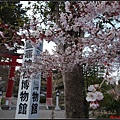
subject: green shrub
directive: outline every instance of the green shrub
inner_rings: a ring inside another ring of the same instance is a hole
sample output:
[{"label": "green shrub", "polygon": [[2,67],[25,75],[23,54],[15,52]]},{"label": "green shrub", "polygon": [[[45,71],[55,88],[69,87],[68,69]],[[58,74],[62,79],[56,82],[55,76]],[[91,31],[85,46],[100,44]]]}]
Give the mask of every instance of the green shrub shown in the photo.
[{"label": "green shrub", "polygon": [[46,96],[41,96],[40,99],[40,103],[46,103]]},{"label": "green shrub", "polygon": [[5,98],[2,98],[1,101],[1,105],[5,104]]}]

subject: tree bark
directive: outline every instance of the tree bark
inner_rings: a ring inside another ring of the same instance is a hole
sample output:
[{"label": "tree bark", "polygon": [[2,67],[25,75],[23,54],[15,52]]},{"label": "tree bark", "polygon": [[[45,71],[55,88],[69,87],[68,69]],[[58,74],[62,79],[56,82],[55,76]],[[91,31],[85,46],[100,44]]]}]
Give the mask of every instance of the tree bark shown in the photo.
[{"label": "tree bark", "polygon": [[85,97],[85,91],[84,80],[82,68],[80,65],[76,65],[73,69],[72,72],[65,72],[63,75],[64,88],[65,98],[65,112],[66,118],[88,118],[87,100],[86,102]]}]

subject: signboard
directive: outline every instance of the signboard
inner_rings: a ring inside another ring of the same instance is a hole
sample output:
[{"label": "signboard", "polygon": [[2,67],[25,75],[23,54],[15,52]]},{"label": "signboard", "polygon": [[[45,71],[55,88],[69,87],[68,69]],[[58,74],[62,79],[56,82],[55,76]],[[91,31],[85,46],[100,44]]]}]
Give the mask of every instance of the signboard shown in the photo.
[{"label": "signboard", "polygon": [[38,118],[39,103],[40,99],[40,93],[41,77],[41,73],[34,73],[37,75],[33,76],[35,75],[28,76],[29,67],[28,69],[27,66],[24,66],[26,61],[29,61],[31,63],[34,61],[36,56],[40,56],[40,52],[41,54],[43,44],[41,42],[39,47],[34,47],[32,46],[30,41],[26,41],[25,44],[24,53],[25,53],[23,57],[23,64],[24,68],[25,68],[21,74],[19,86],[18,96],[16,112],[15,118],[18,119],[27,118],[25,119],[34,118]]}]

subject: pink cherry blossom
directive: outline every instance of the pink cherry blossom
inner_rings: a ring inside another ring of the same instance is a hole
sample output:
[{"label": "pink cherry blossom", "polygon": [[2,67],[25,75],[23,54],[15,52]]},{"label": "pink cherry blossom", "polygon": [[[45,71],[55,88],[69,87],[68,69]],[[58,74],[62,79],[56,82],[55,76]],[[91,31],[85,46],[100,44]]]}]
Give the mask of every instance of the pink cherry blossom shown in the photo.
[{"label": "pink cherry blossom", "polygon": [[89,91],[93,91],[93,92],[97,90],[95,89],[94,85],[90,85],[88,88]]},{"label": "pink cherry blossom", "polygon": [[68,2],[67,0],[65,3],[65,8],[66,12],[71,13],[70,9],[69,11],[70,4],[69,0]]},{"label": "pink cherry blossom", "polygon": [[5,38],[4,33],[0,31],[0,36],[2,36],[2,38]]},{"label": "pink cherry blossom", "polygon": [[46,36],[51,36],[52,34],[51,30],[46,30],[45,33]]},{"label": "pink cherry blossom", "polygon": [[116,84],[116,78],[115,80],[116,77],[115,76],[111,76],[109,75],[106,80],[106,84],[112,84],[112,85]]},{"label": "pink cherry blossom", "polygon": [[100,101],[101,100],[102,100],[104,96],[103,97],[103,93],[96,91],[95,93],[96,95],[96,99]]},{"label": "pink cherry blossom", "polygon": [[95,93],[91,92],[88,92],[87,95],[86,99],[88,102],[91,101],[96,101],[96,97],[97,97]]},{"label": "pink cherry blossom", "polygon": [[93,101],[95,102],[90,102],[90,108],[95,109],[99,107],[99,105],[97,101]]}]

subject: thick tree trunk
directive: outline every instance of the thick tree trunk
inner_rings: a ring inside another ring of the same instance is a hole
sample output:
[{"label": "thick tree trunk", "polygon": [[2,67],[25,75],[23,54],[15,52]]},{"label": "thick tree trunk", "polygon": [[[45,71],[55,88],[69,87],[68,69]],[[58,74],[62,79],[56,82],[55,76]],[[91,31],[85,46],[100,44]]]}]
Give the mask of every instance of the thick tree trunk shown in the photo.
[{"label": "thick tree trunk", "polygon": [[[66,118],[88,118],[88,110],[87,101],[85,99],[85,93],[84,78],[82,68],[80,65],[76,65],[73,69],[73,71],[71,72],[67,72],[63,74],[64,89],[65,99],[65,106]],[[55,8],[56,22],[59,27],[62,27],[60,26],[59,17],[59,2],[55,2]],[[57,47],[64,52],[66,48],[65,46],[67,45],[65,45],[61,44]],[[84,37],[84,32],[80,30],[79,33],[79,37]],[[78,33],[71,32],[71,36],[75,35],[73,36],[78,36]]]},{"label": "thick tree trunk", "polygon": [[67,72],[63,74],[64,89],[65,95],[65,110],[66,118],[88,118],[88,111],[86,102],[85,97],[85,93],[84,80],[82,68],[80,65],[76,65],[73,69],[73,71],[71,72]]}]

